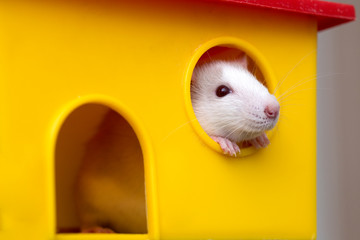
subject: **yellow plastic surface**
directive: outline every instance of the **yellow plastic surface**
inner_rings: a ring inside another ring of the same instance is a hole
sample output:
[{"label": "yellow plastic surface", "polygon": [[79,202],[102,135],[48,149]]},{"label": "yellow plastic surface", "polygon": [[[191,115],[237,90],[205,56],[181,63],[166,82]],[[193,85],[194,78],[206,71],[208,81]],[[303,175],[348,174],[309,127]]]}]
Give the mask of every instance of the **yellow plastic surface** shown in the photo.
[{"label": "yellow plastic surface", "polygon": [[[143,3],[138,5],[119,1],[14,1],[0,2],[0,239],[45,239],[272,239],[316,239],[316,81],[316,22],[314,18],[266,10],[216,5],[209,3]],[[138,235],[111,234],[107,235],[57,234],[55,188],[55,154],[58,135],[63,123],[72,112],[87,103],[103,104],[117,111],[127,119],[137,134],[144,154],[148,219],[148,234]],[[274,90],[282,82],[275,96],[282,97],[280,119],[277,127],[271,135],[270,146],[262,150],[248,150],[244,157],[234,158],[221,155],[218,147],[202,130],[194,118],[190,98],[190,77],[197,60],[207,49],[217,45],[237,47],[247,52],[257,63],[263,72],[270,90]]]}]

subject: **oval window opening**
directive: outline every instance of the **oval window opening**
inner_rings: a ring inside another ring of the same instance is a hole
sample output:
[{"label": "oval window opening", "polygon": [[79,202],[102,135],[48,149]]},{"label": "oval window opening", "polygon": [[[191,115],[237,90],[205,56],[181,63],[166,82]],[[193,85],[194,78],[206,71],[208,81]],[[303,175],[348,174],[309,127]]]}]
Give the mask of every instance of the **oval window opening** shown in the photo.
[{"label": "oval window opening", "polygon": [[243,61],[243,57],[246,57],[247,64],[246,68],[251,74],[255,76],[257,80],[267,87],[267,82],[266,84],[265,78],[262,72],[259,67],[255,62],[248,54],[241,50],[237,48],[229,46],[215,46],[206,51],[200,58],[197,63],[195,67],[195,68],[204,64],[209,63],[215,61],[225,61],[229,62],[233,61],[235,62],[239,62]]},{"label": "oval window opening", "polygon": [[[269,85],[265,77],[267,72],[263,72],[264,68],[264,63],[258,62],[261,57],[252,52],[247,52],[246,48],[243,50],[231,45],[220,45],[210,48],[202,54],[195,66],[192,76],[190,91],[192,107],[202,130],[218,144],[215,145],[210,142],[210,146],[221,146],[222,151],[234,156],[246,156],[254,152],[256,148],[264,147],[268,144],[268,140],[264,132],[272,129],[276,124],[279,111],[277,102],[275,97],[268,93]],[[266,99],[260,104],[252,100],[259,94],[266,92]],[[193,124],[200,136],[205,135],[198,130],[197,124]],[[250,115],[254,116],[253,122],[249,122],[253,119],[244,115]],[[244,80],[242,84],[238,84],[239,80]],[[208,143],[209,139],[203,139]],[[241,154],[238,152],[239,147]],[[219,147],[215,148],[219,151]]]},{"label": "oval window opening", "polygon": [[147,233],[144,164],[142,150],[138,139],[133,129],[123,116],[106,106],[99,104],[86,104],[79,107],[70,114],[63,124],[58,135],[55,154],[56,198],[56,220],[58,233],[72,233],[76,232],[91,233],[119,233],[142,234]]}]

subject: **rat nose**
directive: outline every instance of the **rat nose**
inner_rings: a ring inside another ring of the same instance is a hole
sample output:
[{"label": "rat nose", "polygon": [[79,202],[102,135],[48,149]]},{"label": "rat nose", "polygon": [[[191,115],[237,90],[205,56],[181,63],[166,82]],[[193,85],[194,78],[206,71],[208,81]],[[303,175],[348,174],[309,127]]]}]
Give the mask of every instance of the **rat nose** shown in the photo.
[{"label": "rat nose", "polygon": [[271,119],[275,119],[278,115],[280,107],[279,104],[270,104],[266,106],[264,111],[266,116]]}]

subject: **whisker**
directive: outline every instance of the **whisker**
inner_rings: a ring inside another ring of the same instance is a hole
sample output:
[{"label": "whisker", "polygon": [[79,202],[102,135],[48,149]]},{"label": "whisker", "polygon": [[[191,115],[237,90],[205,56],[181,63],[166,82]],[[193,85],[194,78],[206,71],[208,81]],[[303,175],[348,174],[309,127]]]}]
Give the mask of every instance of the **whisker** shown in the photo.
[{"label": "whisker", "polygon": [[300,80],[293,85],[288,88],[283,94],[279,96],[279,98],[281,97],[292,90],[298,87],[314,80],[316,80],[327,77],[326,78],[337,75],[342,75],[342,73],[333,73],[335,74],[331,74],[319,76],[316,75],[310,78],[304,78]]},{"label": "whisker", "polygon": [[301,58],[299,62],[295,64],[295,65],[282,79],[277,85],[275,89],[274,88],[274,93],[272,94],[275,94],[277,90],[278,90],[281,85],[294,70],[301,63],[308,57],[315,52],[316,52],[316,49],[315,49],[311,51],[306,55],[302,58]]},{"label": "whisker", "polygon": [[291,93],[291,90],[293,90],[300,86],[312,81],[316,80],[316,76],[315,78],[309,79],[310,80],[303,79],[293,85],[289,88],[283,93],[278,97],[277,98],[279,99],[288,93]]},{"label": "whisker", "polygon": [[301,89],[291,93],[291,94],[286,95],[281,97],[282,98],[278,98],[278,101],[282,101],[280,100],[284,99],[282,100],[286,99],[291,96],[295,94],[296,93],[298,93],[304,91],[312,90],[316,90],[316,88],[308,88],[306,89]]},{"label": "whisker", "polygon": [[[289,98],[287,97],[291,95],[289,95],[284,98],[280,100],[279,101],[280,106],[282,106],[286,103],[297,102],[302,102],[302,99],[300,98]],[[302,89],[305,90],[312,90],[310,89]],[[330,90],[328,89],[320,89],[323,90]],[[314,88],[314,89],[319,90],[318,88]],[[293,94],[294,94],[298,92],[294,92]]]},{"label": "whisker", "polygon": [[275,132],[278,136],[279,132],[279,126],[281,121],[282,123],[281,118],[281,116],[278,120],[278,122],[275,127],[274,130],[274,134]]},{"label": "whisker", "polygon": [[255,76],[257,68],[257,66],[255,62],[252,67],[252,69],[251,74]]},{"label": "whisker", "polygon": [[306,106],[306,104],[302,104],[298,103],[299,104],[295,103],[288,103],[286,104],[281,104],[281,108],[283,108],[289,106]]},{"label": "whisker", "polygon": [[[235,128],[233,129],[235,130],[233,130],[228,134],[224,137],[227,138],[236,131],[239,129]],[[239,133],[242,134],[242,133],[243,132]]]},{"label": "whisker", "polygon": [[206,53],[209,59],[209,60],[213,61],[213,60],[210,55],[208,51]]},{"label": "whisker", "polygon": [[165,142],[170,136],[183,127],[192,122],[198,119],[195,118],[191,120],[180,125],[180,126],[176,128],[172,131],[165,137],[162,139],[162,142]]}]

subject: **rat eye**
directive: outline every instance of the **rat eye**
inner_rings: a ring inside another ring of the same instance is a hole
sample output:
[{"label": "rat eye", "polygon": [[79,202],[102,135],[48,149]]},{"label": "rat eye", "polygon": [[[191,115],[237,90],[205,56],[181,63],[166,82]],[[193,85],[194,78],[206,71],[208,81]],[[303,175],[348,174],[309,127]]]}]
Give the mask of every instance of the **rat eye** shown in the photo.
[{"label": "rat eye", "polygon": [[219,97],[223,97],[232,92],[232,90],[226,86],[224,85],[220,85],[216,90],[216,95]]}]

